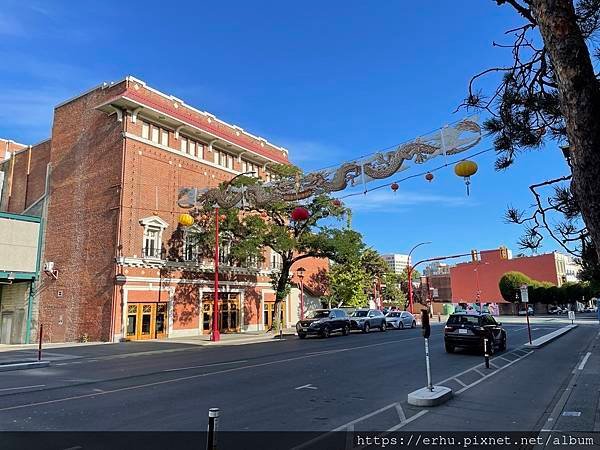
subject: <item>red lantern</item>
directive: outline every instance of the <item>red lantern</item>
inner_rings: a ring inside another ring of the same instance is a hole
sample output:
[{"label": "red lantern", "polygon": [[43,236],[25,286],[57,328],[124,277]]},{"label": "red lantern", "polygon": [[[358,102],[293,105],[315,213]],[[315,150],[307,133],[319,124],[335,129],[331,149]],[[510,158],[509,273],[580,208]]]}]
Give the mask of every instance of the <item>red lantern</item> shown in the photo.
[{"label": "red lantern", "polygon": [[339,199],[335,199],[332,201],[332,205],[336,207],[340,207],[342,204],[342,203]]},{"label": "red lantern", "polygon": [[426,180],[430,182],[433,180],[434,176],[431,172],[428,172],[425,176]]},{"label": "red lantern", "polygon": [[292,211],[291,216],[291,220],[296,221],[303,221],[308,219],[310,215],[309,211],[305,208],[301,207],[297,207]]},{"label": "red lantern", "polygon": [[220,215],[219,220],[221,221],[225,221],[226,219],[226,215]]},{"label": "red lantern", "polygon": [[396,192],[398,190],[399,186],[396,182],[392,183],[390,187],[391,187],[392,191]]}]

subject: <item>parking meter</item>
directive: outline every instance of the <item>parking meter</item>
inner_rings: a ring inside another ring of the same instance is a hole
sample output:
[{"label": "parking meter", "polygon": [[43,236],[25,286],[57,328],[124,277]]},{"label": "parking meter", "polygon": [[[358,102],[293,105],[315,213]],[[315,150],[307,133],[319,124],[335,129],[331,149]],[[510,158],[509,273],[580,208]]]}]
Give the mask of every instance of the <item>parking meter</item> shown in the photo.
[{"label": "parking meter", "polygon": [[429,312],[426,310],[424,308],[421,312],[422,332],[424,338],[428,339],[430,336],[431,330],[429,318]]}]

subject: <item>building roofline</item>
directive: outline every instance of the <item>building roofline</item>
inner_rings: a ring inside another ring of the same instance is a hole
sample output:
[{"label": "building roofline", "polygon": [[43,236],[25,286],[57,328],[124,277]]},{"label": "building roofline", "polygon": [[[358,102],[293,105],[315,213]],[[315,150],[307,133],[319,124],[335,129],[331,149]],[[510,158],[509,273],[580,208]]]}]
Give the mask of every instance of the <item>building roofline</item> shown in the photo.
[{"label": "building roofline", "polygon": [[27,147],[27,144],[23,144],[15,141],[11,139],[7,139],[3,138],[0,137],[0,141],[6,142],[10,144],[10,143],[21,146],[26,147]]},{"label": "building roofline", "polygon": [[247,136],[260,141],[288,155],[289,151],[285,148],[272,143],[265,138],[250,133],[237,125],[226,122],[218,118],[210,112],[200,110],[188,104],[184,101],[172,95],[167,94],[152,87],[142,80],[133,76],[129,75],[125,79],[113,84],[117,84],[123,81],[129,81],[141,84],[145,88],[166,99],[178,102],[183,106],[201,115],[210,117],[213,120],[234,129]]},{"label": "building roofline", "polygon": [[31,148],[35,147],[47,142],[51,141],[51,138],[47,138],[43,140],[31,145],[28,145],[23,148],[13,152],[11,156],[15,156],[27,151]]}]

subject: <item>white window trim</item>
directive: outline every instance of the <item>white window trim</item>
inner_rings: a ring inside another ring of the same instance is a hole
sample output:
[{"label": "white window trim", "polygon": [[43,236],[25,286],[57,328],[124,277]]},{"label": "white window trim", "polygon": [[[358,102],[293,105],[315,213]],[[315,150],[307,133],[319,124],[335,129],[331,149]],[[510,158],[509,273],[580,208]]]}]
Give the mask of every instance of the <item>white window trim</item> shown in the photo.
[{"label": "white window trim", "polygon": [[139,222],[144,228],[142,244],[142,248],[145,253],[145,248],[146,238],[149,236],[150,232],[158,232],[157,242],[156,249],[159,255],[155,256],[148,256],[144,254],[143,257],[145,259],[161,259],[162,239],[162,235],[164,230],[168,227],[168,223],[159,217],[157,216],[152,216],[141,219]]}]

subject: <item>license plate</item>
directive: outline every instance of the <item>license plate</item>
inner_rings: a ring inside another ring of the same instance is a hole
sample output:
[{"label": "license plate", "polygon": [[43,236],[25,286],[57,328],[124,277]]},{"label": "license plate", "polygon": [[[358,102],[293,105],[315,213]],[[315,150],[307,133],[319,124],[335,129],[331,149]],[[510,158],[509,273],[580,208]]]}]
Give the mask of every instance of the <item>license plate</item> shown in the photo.
[{"label": "license plate", "polygon": [[308,331],[308,328],[301,328],[301,331],[305,331],[304,332]]},{"label": "license plate", "polygon": [[458,330],[459,334],[468,334],[468,330],[466,329],[460,329]]}]

